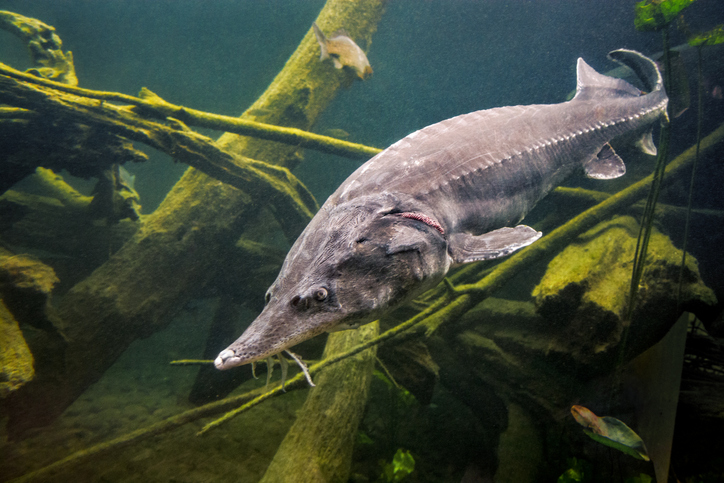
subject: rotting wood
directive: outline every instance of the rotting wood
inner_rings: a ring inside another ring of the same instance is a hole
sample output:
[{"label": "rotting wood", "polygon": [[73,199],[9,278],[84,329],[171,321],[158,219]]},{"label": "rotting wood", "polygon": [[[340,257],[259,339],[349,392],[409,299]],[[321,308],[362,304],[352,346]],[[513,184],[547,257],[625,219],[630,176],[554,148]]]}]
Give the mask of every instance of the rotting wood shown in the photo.
[{"label": "rotting wood", "polygon": [[90,212],[91,197],[83,195],[64,182],[63,178],[44,168],[39,168],[29,179],[30,184],[45,195],[32,194],[11,189],[0,195],[0,229],[3,244],[18,252],[29,250],[45,263],[52,266],[61,282],[53,290],[54,295],[61,295],[103,263],[135,233],[139,224],[127,219],[114,224],[108,223],[96,223]]},{"label": "rotting wood", "polygon": [[[145,87],[141,89],[138,97],[118,93],[98,91],[70,86],[26,74],[0,63],[0,73],[19,81],[39,85],[75,96],[102,101],[97,106],[101,108],[108,106],[103,101],[112,101],[127,104],[132,112],[138,113],[141,117],[168,121],[178,127],[191,126],[211,129],[273,141],[354,159],[367,159],[380,152],[380,149],[310,132],[300,129],[258,122],[246,119],[209,113],[169,103]],[[14,116],[12,111],[3,112],[3,117],[31,118],[32,109],[15,109]]]},{"label": "rotting wood", "polygon": [[[295,422],[283,441],[260,482],[263,483],[290,482],[290,475],[298,475],[292,479],[296,482],[324,483],[347,482],[349,478],[352,456],[358,426],[365,408],[374,366],[376,348],[371,348],[321,371],[315,382],[317,386],[309,394]],[[354,331],[338,332],[330,336],[324,353],[325,358],[344,351],[365,340],[378,334],[378,324],[374,322]]]},{"label": "rotting wood", "polygon": [[179,130],[138,117],[122,107],[107,105],[100,106],[94,101],[76,97],[41,86],[22,82],[14,78],[0,76],[0,101],[37,111],[43,114],[43,118],[53,119],[63,125],[89,125],[96,130],[144,143],[221,181],[247,192],[253,199],[265,199],[286,215],[280,220],[287,236],[293,239],[311,218],[317,207],[313,197],[299,181],[286,169],[226,152],[220,148],[209,138],[190,130]]},{"label": "rotting wood", "polygon": [[62,41],[56,33],[54,28],[38,20],[7,11],[0,11],[0,28],[7,31],[23,40],[27,44],[31,57],[31,61],[35,66],[28,71],[37,76],[54,80],[67,85],[77,85],[78,81],[75,73],[72,52],[62,52]]},{"label": "rotting wood", "polygon": [[21,331],[17,321],[5,305],[2,296],[0,298],[0,399],[5,397],[32,379],[34,375],[34,360]]}]

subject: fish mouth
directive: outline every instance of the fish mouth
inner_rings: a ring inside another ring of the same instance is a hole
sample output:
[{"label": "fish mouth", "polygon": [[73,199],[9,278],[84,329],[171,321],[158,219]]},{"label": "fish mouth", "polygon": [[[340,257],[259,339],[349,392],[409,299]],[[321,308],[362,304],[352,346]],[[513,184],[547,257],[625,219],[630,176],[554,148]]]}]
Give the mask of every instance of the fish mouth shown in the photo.
[{"label": "fish mouth", "polygon": [[253,350],[256,346],[245,340],[244,342],[237,341],[225,349],[220,352],[214,361],[214,366],[220,370],[224,370],[247,364],[256,362],[267,358],[284,350],[291,345],[285,341],[263,350]]},{"label": "fish mouth", "polygon": [[220,370],[224,370],[228,369],[244,364],[241,357],[237,356],[235,352],[229,349],[224,349],[226,350],[221,351],[217,357],[214,361],[215,367]]},{"label": "fish mouth", "polygon": [[265,338],[261,338],[255,333],[248,334],[244,333],[240,338],[219,353],[214,362],[215,367],[220,370],[224,370],[265,359],[272,355],[282,351],[289,345],[286,340],[280,340],[273,344],[269,344]]}]

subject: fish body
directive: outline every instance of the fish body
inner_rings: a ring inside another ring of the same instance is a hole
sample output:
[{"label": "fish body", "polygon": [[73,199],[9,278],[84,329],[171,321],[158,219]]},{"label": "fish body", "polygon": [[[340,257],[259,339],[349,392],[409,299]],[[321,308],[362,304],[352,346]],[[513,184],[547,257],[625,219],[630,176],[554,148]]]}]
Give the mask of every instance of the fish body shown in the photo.
[{"label": "fish body", "polygon": [[537,240],[542,233],[518,223],[543,196],[582,166],[587,175],[605,180],[623,175],[626,167],[607,142],[618,137],[644,132],[642,146],[652,153],[650,126],[666,114],[667,98],[659,72],[654,62],[635,51],[612,51],[611,57],[635,69],[646,85],[647,95],[626,82],[599,74],[579,58],[577,93],[572,100],[560,104],[505,107],[474,112],[433,124],[407,136],[362,165],[327,200],[292,247],[274,284],[267,291],[265,309],[235,343],[220,353],[214,363],[219,370],[259,360],[326,331],[354,328],[373,320],[438,284],[453,265],[504,256]]},{"label": "fish body", "polygon": [[320,60],[332,59],[335,68],[340,69],[346,66],[353,70],[359,78],[363,80],[372,75],[373,71],[364,52],[349,36],[343,29],[337,30],[328,37],[326,37],[319,27],[314,22],[312,27],[321,49]]}]

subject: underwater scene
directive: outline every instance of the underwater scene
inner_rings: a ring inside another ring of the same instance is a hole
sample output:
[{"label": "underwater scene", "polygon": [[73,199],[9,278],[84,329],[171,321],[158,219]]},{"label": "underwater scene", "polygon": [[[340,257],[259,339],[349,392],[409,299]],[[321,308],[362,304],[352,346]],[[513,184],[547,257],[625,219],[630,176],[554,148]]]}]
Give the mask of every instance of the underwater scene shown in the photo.
[{"label": "underwater scene", "polygon": [[223,482],[724,483],[724,24],[722,0],[497,1],[474,0],[135,0],[92,2],[64,0],[0,0],[0,482]]}]

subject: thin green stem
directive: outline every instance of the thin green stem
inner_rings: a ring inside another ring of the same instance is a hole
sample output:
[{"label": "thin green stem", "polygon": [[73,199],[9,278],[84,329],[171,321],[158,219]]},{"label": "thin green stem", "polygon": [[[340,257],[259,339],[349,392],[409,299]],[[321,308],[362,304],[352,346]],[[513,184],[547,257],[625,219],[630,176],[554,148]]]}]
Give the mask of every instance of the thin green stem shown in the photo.
[{"label": "thin green stem", "polygon": [[682,260],[679,275],[679,279],[677,295],[677,305],[681,305],[681,300],[683,281],[683,276],[686,263],[687,249],[688,242],[694,189],[696,172],[700,154],[701,135],[702,131],[703,105],[702,55],[702,47],[700,44],[697,48],[697,57],[698,61],[697,66],[698,81],[697,88],[697,133],[696,152],[690,179],[684,235],[682,247]]},{"label": "thin green stem", "polygon": [[[667,162],[670,134],[669,122],[662,123],[656,168],[655,166],[653,178],[640,226],[634,258],[631,283],[629,293],[629,301],[626,316],[627,322],[631,321],[639,288],[645,265],[646,254],[651,235],[656,205],[658,200]],[[667,90],[671,84],[671,65],[668,34],[668,27],[663,27],[662,33],[664,48],[664,83]],[[625,342],[626,332],[623,337]]]}]

